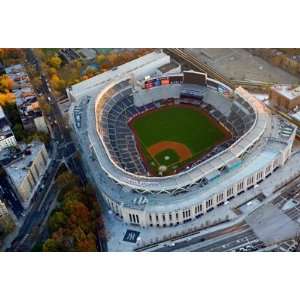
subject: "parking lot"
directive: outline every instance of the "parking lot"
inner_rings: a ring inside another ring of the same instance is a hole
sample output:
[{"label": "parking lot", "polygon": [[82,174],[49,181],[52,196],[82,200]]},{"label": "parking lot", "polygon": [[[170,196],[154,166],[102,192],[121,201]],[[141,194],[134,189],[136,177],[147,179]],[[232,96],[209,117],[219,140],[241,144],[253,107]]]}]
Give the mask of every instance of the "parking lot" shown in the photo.
[{"label": "parking lot", "polygon": [[217,71],[221,73],[228,78],[236,80],[249,80],[267,82],[290,83],[299,83],[300,79],[277,67],[273,66],[259,57],[253,55],[245,49],[217,48],[192,48],[187,50],[190,52],[201,61],[213,67]]}]

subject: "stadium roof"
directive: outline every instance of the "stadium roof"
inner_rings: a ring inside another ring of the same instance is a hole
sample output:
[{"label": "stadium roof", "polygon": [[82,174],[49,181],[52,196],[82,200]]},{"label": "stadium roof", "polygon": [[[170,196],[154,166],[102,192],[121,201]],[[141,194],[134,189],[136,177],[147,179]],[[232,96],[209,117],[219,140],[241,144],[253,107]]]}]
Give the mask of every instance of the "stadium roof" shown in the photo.
[{"label": "stadium roof", "polygon": [[110,80],[115,80],[122,77],[127,76],[131,73],[135,73],[134,74],[137,78],[140,74],[139,70],[152,65],[153,64],[157,64],[157,68],[170,62],[170,57],[164,53],[160,51],[155,51],[141,57],[119,66],[108,71],[81,82],[72,86],[68,91],[73,97],[79,97],[85,94],[89,93],[90,90],[100,90],[104,84],[108,84]]}]

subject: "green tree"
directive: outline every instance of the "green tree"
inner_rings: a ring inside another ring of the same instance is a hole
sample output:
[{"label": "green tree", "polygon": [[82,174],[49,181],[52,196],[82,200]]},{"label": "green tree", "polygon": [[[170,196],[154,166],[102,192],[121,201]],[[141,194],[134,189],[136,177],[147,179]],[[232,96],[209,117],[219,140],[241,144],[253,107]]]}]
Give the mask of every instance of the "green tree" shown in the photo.
[{"label": "green tree", "polygon": [[65,214],[63,212],[59,211],[55,212],[54,212],[52,216],[49,219],[48,223],[49,229],[53,232],[57,230],[61,227],[63,227],[65,226],[67,222],[67,218]]},{"label": "green tree", "polygon": [[38,100],[40,108],[47,114],[49,114],[52,110],[51,105],[46,101],[45,97],[41,96],[43,97],[39,97]]},{"label": "green tree", "polygon": [[50,135],[44,132],[36,132],[30,133],[30,134],[25,132],[25,133],[22,138],[27,144],[31,143],[33,141],[39,141],[47,145],[50,141]]},{"label": "green tree", "polygon": [[60,243],[57,241],[51,238],[49,239],[47,239],[45,243],[43,245],[43,251],[46,252],[53,252],[60,251],[61,247],[60,248]]},{"label": "green tree", "polygon": [[23,127],[20,123],[16,123],[13,127],[12,129],[14,133],[15,137],[17,141],[21,141],[27,138],[27,134]]},{"label": "green tree", "polygon": [[99,54],[98,56],[97,54],[96,60],[97,64],[101,65],[106,59],[105,55],[101,54]]}]

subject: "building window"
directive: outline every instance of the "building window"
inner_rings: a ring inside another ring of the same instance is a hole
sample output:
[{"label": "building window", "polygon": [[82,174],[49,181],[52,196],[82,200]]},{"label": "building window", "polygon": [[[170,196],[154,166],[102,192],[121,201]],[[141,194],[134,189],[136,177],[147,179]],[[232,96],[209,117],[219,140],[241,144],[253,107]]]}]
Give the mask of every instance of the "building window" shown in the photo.
[{"label": "building window", "polygon": [[165,214],[162,215],[163,222],[165,222]]},{"label": "building window", "polygon": [[133,219],[133,222],[136,223],[136,219],[134,214],[132,215]]},{"label": "building window", "polygon": [[156,222],[159,222],[159,219],[157,214],[156,217]]},{"label": "building window", "polygon": [[233,193],[233,187],[231,187],[231,188],[227,190],[227,197],[230,197]]},{"label": "building window", "polygon": [[172,214],[169,214],[169,220],[172,221]]},{"label": "building window", "polygon": [[179,218],[178,212],[176,212],[176,220],[180,219]]},{"label": "building window", "polygon": [[136,215],[136,221],[139,225],[139,217],[140,216]]},{"label": "building window", "polygon": [[132,216],[133,215],[129,214],[129,218],[131,223],[132,223]]},{"label": "building window", "polygon": [[149,218],[150,222],[152,222],[152,218],[151,214],[149,214]]},{"label": "building window", "polygon": [[217,196],[217,202],[221,202],[223,199],[223,193],[222,193],[218,195]]},{"label": "building window", "polygon": [[208,199],[210,200],[206,201],[206,208],[210,208],[208,207],[212,206],[213,200],[212,199]]},{"label": "building window", "polygon": [[240,182],[237,187],[237,189],[239,192],[242,188],[243,190],[244,182]]}]

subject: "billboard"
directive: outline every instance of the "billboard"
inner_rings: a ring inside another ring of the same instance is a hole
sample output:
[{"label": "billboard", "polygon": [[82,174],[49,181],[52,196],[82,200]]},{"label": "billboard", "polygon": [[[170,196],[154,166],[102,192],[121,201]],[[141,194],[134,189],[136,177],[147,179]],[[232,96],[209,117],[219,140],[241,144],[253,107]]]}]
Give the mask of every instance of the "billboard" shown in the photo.
[{"label": "billboard", "polygon": [[169,78],[161,78],[161,85],[166,85],[170,84],[170,82]]}]

